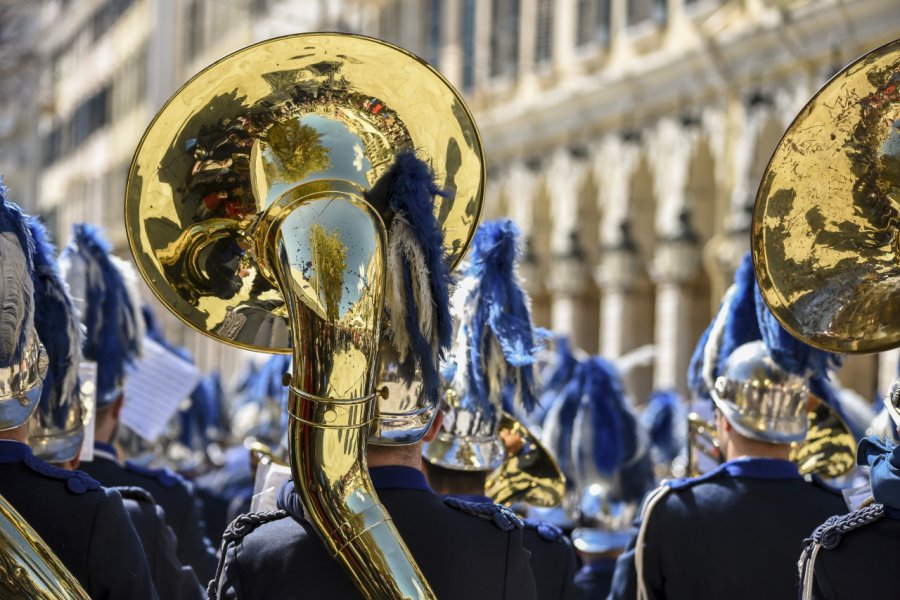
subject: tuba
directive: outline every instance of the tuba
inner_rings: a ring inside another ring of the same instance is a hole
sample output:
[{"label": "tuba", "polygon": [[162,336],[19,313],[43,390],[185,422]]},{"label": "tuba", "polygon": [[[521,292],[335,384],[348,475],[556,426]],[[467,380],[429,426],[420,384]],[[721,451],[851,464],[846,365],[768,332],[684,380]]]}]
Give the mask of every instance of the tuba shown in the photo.
[{"label": "tuba", "polygon": [[523,424],[510,414],[503,410],[500,420],[498,434],[505,448],[505,453],[502,464],[488,476],[485,487],[487,496],[496,503],[508,505],[521,502],[537,507],[548,508],[560,505],[565,493],[565,478],[556,460],[532,433]]},{"label": "tuba", "polygon": [[72,574],[68,571],[36,532],[29,526],[25,519],[0,495],[0,598],[28,598],[32,600],[88,600],[89,597]]},{"label": "tuba", "polygon": [[832,78],[800,112],[781,139],[766,168],[757,194],[752,223],[752,252],[757,280],[764,300],[785,329],[808,344],[831,351],[845,353],[880,352],[900,345],[900,243],[900,40],[895,40],[861,57]]},{"label": "tuba", "polygon": [[387,207],[373,204],[365,194],[389,168],[400,151],[413,149],[427,157],[446,196],[436,200],[435,215],[443,230],[445,256],[452,267],[460,261],[473,235],[481,213],[485,171],[482,146],[474,121],[461,97],[439,73],[408,52],[379,40],[343,34],[301,34],[268,40],[237,51],[198,73],[169,100],[151,123],[136,152],[128,178],[124,211],[129,242],[141,273],[160,301],[191,327],[224,343],[250,350],[294,354],[291,376],[287,377],[291,476],[311,525],[366,598],[430,598],[434,595],[377,497],[366,469],[366,442],[396,443],[422,438],[437,408],[419,405],[419,398],[397,398],[397,386],[380,382],[393,361],[384,359],[383,296],[391,282],[385,261],[387,228],[393,216]]}]

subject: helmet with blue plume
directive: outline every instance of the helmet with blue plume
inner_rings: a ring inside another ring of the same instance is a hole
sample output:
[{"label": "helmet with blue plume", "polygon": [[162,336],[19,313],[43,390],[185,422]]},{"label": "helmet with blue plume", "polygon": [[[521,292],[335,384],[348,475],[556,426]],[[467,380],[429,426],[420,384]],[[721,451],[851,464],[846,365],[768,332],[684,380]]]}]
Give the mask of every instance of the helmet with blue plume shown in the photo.
[{"label": "helmet with blue plume", "polygon": [[470,261],[453,297],[452,311],[458,322],[448,370],[450,390],[442,406],[445,418],[442,430],[426,449],[425,458],[436,465],[459,470],[493,470],[503,461],[505,451],[499,436],[499,423],[504,401],[530,411],[535,405],[534,363],[540,346],[540,336],[532,324],[529,302],[516,273],[516,261],[521,257],[520,232],[511,220],[502,219],[483,223],[475,233]]}]

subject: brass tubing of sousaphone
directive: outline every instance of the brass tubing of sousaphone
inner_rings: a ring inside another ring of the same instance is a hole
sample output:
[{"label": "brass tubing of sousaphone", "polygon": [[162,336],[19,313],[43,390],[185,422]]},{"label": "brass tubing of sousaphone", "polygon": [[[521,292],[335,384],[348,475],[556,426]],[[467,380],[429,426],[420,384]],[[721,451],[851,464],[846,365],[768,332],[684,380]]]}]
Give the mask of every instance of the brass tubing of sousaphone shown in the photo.
[{"label": "brass tubing of sousaphone", "polygon": [[0,495],[0,598],[28,598],[32,600],[88,600],[89,596],[80,585],[77,580],[64,566],[40,537],[4,498]]},{"label": "brass tubing of sousaphone", "polygon": [[294,349],[289,404],[289,436],[292,477],[306,513],[329,551],[341,562],[362,594],[369,598],[431,598],[435,597],[376,494],[366,466],[366,446],[370,425],[375,417],[375,367],[383,308],[385,229],[379,216],[347,182],[318,183],[313,190],[300,186],[278,201],[269,211],[262,225],[264,262],[273,269],[288,306]]}]

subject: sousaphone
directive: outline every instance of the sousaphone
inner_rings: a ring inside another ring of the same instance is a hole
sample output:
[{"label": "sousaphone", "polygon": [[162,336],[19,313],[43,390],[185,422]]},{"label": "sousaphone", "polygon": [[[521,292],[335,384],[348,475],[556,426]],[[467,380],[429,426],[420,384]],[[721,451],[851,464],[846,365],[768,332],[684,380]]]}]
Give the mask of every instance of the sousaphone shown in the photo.
[{"label": "sousaphone", "polygon": [[387,207],[371,204],[366,193],[390,167],[399,151],[412,150],[430,164],[446,196],[436,200],[435,215],[443,230],[447,260],[455,267],[464,254],[480,219],[485,173],[482,144],[473,119],[461,97],[440,74],[412,54],[384,42],[359,36],[315,33],[288,36],[261,42],[225,57],[193,77],[163,107],[143,136],[130,170],[125,201],[126,228],[137,266],[158,299],[189,326],[222,342],[245,349],[293,354],[288,412],[290,459],[295,487],[309,519],[328,550],[343,565],[363,595],[370,598],[432,598],[433,594],[376,495],[365,464],[365,446],[372,430],[422,426],[423,412],[379,414],[379,402],[393,401],[392,387],[378,380],[384,291],[390,282],[385,263],[387,229],[393,216]]},{"label": "sousaphone", "polygon": [[759,288],[770,310],[790,333],[812,346],[839,353],[862,353],[883,351],[900,345],[900,120],[900,40],[895,40],[863,56],[833,77],[800,112],[782,138],[768,164],[757,194],[752,226],[752,251]]}]

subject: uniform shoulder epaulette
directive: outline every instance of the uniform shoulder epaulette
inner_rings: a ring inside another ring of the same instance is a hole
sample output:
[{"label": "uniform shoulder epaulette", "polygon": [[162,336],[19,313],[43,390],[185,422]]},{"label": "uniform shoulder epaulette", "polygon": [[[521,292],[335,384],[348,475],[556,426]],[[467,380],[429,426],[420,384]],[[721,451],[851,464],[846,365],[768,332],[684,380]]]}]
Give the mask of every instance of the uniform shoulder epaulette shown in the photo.
[{"label": "uniform shoulder epaulette", "polygon": [[248,513],[239,515],[228,526],[223,534],[223,544],[225,544],[241,539],[261,525],[276,520],[289,516],[287,511],[279,509],[273,511]]},{"label": "uniform shoulder epaulette", "polygon": [[215,576],[207,585],[207,597],[212,600],[218,597],[217,592],[222,575],[227,563],[228,557],[226,550],[231,543],[240,540],[261,525],[273,521],[288,517],[288,512],[280,509],[275,511],[250,513],[240,515],[230,523],[223,534],[220,550],[219,562]]},{"label": "uniform shoulder epaulette", "polygon": [[64,481],[69,492],[80,495],[93,490],[98,490],[101,488],[100,483],[95,480],[85,473],[77,470],[68,470],[56,467],[34,456],[27,456],[24,461],[25,465],[34,471],[47,477]]},{"label": "uniform shoulder epaulette", "polygon": [[453,508],[472,515],[491,521],[499,528],[505,531],[509,531],[515,529],[521,529],[523,526],[522,520],[510,509],[504,506],[487,502],[472,502],[453,497],[447,497],[443,499],[447,505]]},{"label": "uniform shoulder epaulette", "polygon": [[885,515],[884,505],[873,503],[848,514],[832,516],[814,530],[811,538],[812,542],[818,544],[824,549],[829,550],[838,546],[843,535],[849,532],[882,519]]},{"label": "uniform shoulder epaulette", "polygon": [[563,538],[564,534],[563,530],[556,526],[542,521],[527,519],[523,519],[522,521],[525,528],[536,531],[541,538],[549,542],[555,542]]},{"label": "uniform shoulder epaulette", "polygon": [[884,505],[872,503],[860,508],[849,514],[832,516],[814,530],[811,537],[804,540],[800,560],[798,564],[801,584],[801,591],[800,598],[804,600],[810,600],[813,595],[816,562],[818,553],[823,550],[831,550],[838,546],[844,534],[880,520],[886,515]]},{"label": "uniform shoulder epaulette", "polygon": [[114,486],[109,488],[118,492],[125,499],[148,503],[155,504],[155,500],[149,491],[136,486]]},{"label": "uniform shoulder epaulette", "polygon": [[125,469],[134,473],[155,479],[165,488],[171,488],[176,486],[181,483],[184,483],[184,479],[176,473],[168,469],[156,469],[145,467],[130,461],[125,461]]},{"label": "uniform shoulder epaulette", "polygon": [[686,489],[698,484],[713,481],[726,475],[727,471],[724,465],[721,465],[697,477],[673,479],[664,481],[662,484],[674,491]]}]

